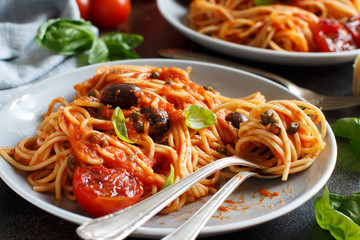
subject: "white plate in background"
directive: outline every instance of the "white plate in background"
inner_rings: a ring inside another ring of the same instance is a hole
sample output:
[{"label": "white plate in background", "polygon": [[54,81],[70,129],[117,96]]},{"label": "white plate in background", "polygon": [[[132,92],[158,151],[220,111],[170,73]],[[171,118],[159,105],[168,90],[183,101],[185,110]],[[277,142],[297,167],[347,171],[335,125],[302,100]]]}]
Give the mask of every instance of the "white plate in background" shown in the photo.
[{"label": "white plate in background", "polygon": [[213,50],[226,54],[240,58],[253,60],[263,62],[274,63],[288,65],[301,65],[305,66],[324,65],[337,64],[354,61],[356,57],[360,52],[360,49],[340,52],[310,52],[306,53],[290,52],[281,52],[269,49],[256,48],[230,42],[224,40],[218,39],[199,33],[187,26],[186,21],[186,16],[188,12],[187,7],[179,3],[182,0],[157,0],[158,9],[166,20],[167,21],[180,32],[187,37],[197,43]]}]

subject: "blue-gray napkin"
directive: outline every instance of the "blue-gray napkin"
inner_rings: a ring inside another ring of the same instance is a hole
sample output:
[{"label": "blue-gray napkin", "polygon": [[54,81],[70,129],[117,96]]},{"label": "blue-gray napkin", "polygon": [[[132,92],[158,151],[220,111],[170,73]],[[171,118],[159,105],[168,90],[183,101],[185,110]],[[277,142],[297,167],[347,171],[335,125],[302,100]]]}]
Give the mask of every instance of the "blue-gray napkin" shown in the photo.
[{"label": "blue-gray napkin", "polygon": [[34,41],[38,28],[49,19],[54,18],[80,19],[79,11],[75,0],[0,0],[0,109],[17,94],[30,86],[34,82],[52,75],[76,68],[76,60],[73,58],[67,58],[64,56],[56,54],[38,45]]}]

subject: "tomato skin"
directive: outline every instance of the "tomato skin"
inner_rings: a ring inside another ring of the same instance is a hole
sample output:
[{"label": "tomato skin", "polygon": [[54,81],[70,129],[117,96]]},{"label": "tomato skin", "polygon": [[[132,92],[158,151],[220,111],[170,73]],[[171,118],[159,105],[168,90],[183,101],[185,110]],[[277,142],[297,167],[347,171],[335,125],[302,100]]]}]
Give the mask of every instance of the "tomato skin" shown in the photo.
[{"label": "tomato skin", "polygon": [[313,32],[314,32],[314,37],[320,51],[325,52],[335,52],[351,50],[356,49],[357,47],[351,35],[338,21],[330,19],[324,19],[319,21],[319,23],[315,25]]},{"label": "tomato skin", "polygon": [[77,4],[79,8],[81,18],[83,18],[85,20],[90,20],[92,11],[92,5],[91,0],[76,0]]},{"label": "tomato skin", "polygon": [[354,40],[358,47],[359,45],[360,47],[360,15],[359,15],[351,17],[348,21],[347,20],[344,24],[344,25],[350,33],[351,33]]},{"label": "tomato skin", "polygon": [[109,169],[99,165],[100,166],[77,167],[74,173],[73,182],[73,192],[77,201],[83,209],[87,211],[91,215],[95,217],[99,217],[122,209],[132,205],[139,201],[139,199],[143,193],[143,183],[136,178],[132,176],[124,169]]},{"label": "tomato skin", "polygon": [[127,20],[130,14],[131,10],[131,5],[130,0],[94,0],[93,3],[93,16],[96,22],[105,27],[115,27],[124,22]]}]

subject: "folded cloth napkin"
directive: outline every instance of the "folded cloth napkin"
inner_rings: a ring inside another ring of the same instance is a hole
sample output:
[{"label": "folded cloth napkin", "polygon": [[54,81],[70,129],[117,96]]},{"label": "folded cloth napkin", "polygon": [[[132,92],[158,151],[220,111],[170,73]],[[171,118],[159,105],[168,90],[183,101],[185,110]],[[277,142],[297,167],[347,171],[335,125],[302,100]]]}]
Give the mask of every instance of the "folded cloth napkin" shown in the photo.
[{"label": "folded cloth napkin", "polygon": [[0,0],[0,109],[14,96],[28,87],[33,83],[48,76],[50,70],[52,75],[75,68],[77,67],[75,58],[67,58],[64,56],[56,54],[38,45],[34,41],[38,28],[49,19],[57,18],[80,19],[80,14],[75,0]]}]

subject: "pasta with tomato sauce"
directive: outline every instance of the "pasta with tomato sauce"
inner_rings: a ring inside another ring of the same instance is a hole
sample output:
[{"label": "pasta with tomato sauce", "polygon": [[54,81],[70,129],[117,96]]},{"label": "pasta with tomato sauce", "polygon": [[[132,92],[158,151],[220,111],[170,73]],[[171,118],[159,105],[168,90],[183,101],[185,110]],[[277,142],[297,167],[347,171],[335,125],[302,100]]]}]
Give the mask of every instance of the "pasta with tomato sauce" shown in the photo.
[{"label": "pasta with tomato sauce", "polygon": [[[281,175],[283,180],[287,179],[288,175],[308,168],[316,159],[325,146],[324,138],[326,133],[325,118],[322,112],[313,105],[297,100],[282,100],[266,101],[264,96],[259,92],[240,98],[228,98],[211,88],[198,85],[190,79],[191,68],[163,67],[122,65],[100,66],[93,77],[74,86],[76,92],[75,99],[70,103],[61,97],[56,98],[51,102],[42,122],[38,128],[36,136],[23,139],[14,147],[0,147],[0,155],[10,164],[18,169],[30,172],[27,180],[36,192],[54,192],[57,200],[61,200],[62,195],[77,202],[93,216],[101,216],[129,206],[160,191],[166,185],[180,180],[202,167],[221,158],[237,154],[246,158],[257,158],[263,161],[272,161],[273,165],[261,173]],[[216,191],[220,177],[231,177],[243,168],[234,166],[225,172],[217,172],[193,186],[161,211],[168,213],[175,211],[184,205]]]},{"label": "pasta with tomato sauce", "polygon": [[352,50],[360,47],[360,0],[307,0],[273,1],[273,4],[265,5],[255,5],[256,0],[193,0],[190,5],[187,17],[189,26],[200,33],[219,39],[248,46],[275,50],[280,51],[303,52],[332,52]]}]

